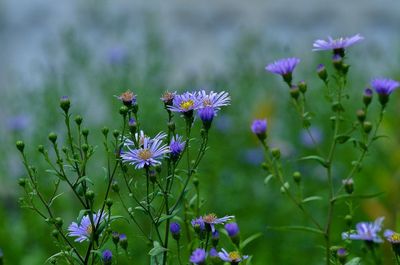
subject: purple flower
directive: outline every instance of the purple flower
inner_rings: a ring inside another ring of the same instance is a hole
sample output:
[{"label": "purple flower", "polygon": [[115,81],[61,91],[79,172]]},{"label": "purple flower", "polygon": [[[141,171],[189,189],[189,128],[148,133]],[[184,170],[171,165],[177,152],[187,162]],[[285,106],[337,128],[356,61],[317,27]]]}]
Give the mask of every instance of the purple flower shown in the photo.
[{"label": "purple flower", "polygon": [[112,263],[112,252],[108,249],[107,249],[102,252],[102,260],[104,265],[111,265]]},{"label": "purple flower", "polygon": [[211,248],[209,252],[210,257],[213,258],[218,257],[218,252],[215,248]]},{"label": "purple flower", "polygon": [[195,231],[200,232],[200,231],[204,231],[205,229],[205,225],[204,221],[202,217],[198,217],[200,218],[194,219],[193,220],[192,219],[191,224]]},{"label": "purple flower", "polygon": [[169,146],[171,154],[170,152],[170,154],[172,159],[175,160],[178,158],[183,151],[185,147],[185,143],[186,142],[182,141],[182,136],[177,135],[171,139],[170,146]]},{"label": "purple flower", "polygon": [[316,40],[313,44],[314,49],[312,50],[315,51],[332,50],[336,53],[338,53],[344,55],[341,51],[342,51],[346,48],[364,39],[363,37],[358,34],[355,35],[351,37],[346,37],[344,38],[342,37],[338,39],[333,39],[330,37],[328,37],[328,40]]},{"label": "purple flower", "polygon": [[224,91],[218,93],[211,91],[208,95],[205,90],[203,90],[198,93],[198,99],[201,103],[201,108],[210,107],[212,107],[215,111],[216,112],[223,106],[231,105],[230,104],[230,97],[228,93]]},{"label": "purple flower", "polygon": [[[82,219],[79,225],[78,224],[74,222],[68,227],[68,232],[69,230],[68,236],[73,237],[78,237],[74,240],[77,242],[82,242],[86,240],[88,240],[89,241],[93,231],[93,227],[89,217],[88,215],[85,215]],[[104,213],[101,216],[101,221],[100,218],[101,211],[99,210],[97,214],[93,214],[93,221],[94,225],[101,224],[99,223],[103,222],[107,215],[108,214]]]},{"label": "purple flower", "polygon": [[218,224],[222,224],[234,218],[234,216],[227,216],[220,218],[219,218],[214,214],[213,213],[203,216],[203,220],[206,225],[206,228],[211,230],[213,233],[215,230],[215,225]]},{"label": "purple flower", "polygon": [[388,229],[384,231],[384,236],[387,240],[388,241],[393,244],[399,244],[400,242],[400,234],[389,229]]},{"label": "purple flower", "polygon": [[189,261],[194,264],[197,265],[205,264],[206,256],[206,251],[204,249],[198,248],[197,249],[193,251],[191,256],[190,257]]},{"label": "purple flower", "polygon": [[180,226],[178,223],[174,222],[170,224],[170,232],[173,234],[179,234],[180,232],[181,227]]},{"label": "purple flower", "polygon": [[346,232],[342,233],[342,238],[345,239],[357,240],[361,240],[378,243],[382,243],[383,241],[379,235],[378,234],[381,230],[382,223],[384,219],[384,217],[379,217],[381,218],[377,218],[374,222],[362,222],[357,224],[355,233],[350,233]]},{"label": "purple flower", "polygon": [[216,231],[212,232],[212,239],[218,240],[220,236],[218,230],[214,230]]},{"label": "purple flower", "polygon": [[267,124],[267,120],[266,119],[260,120],[262,119],[256,119],[258,120],[254,120],[251,126],[251,128],[252,132],[258,136],[261,140],[264,140],[266,137]]},{"label": "purple flower", "polygon": [[239,234],[239,228],[237,224],[238,223],[228,223],[226,224],[225,225],[225,229],[227,232],[229,236],[230,237],[234,237]]},{"label": "purple flower", "polygon": [[230,262],[234,264],[237,264],[243,260],[247,259],[249,257],[247,256],[241,256],[239,252],[236,251],[230,252],[229,253],[224,249],[222,247],[221,252],[218,253],[218,257],[219,256],[221,260],[228,262]]},{"label": "purple flower", "polygon": [[158,138],[151,139],[151,138],[145,136],[143,139],[143,145],[136,149],[131,149],[130,145],[126,144],[125,145],[129,150],[121,154],[122,161],[129,164],[134,165],[136,169],[157,165],[161,165],[161,160],[165,154],[169,153],[171,151],[167,145],[162,145],[162,141]]},{"label": "purple flower", "polygon": [[173,104],[173,99],[175,98],[176,94],[176,92],[172,92],[166,91],[160,99],[163,101],[165,105],[170,106]]},{"label": "purple flower", "polygon": [[290,75],[290,82],[291,80],[291,75],[293,71],[297,65],[300,61],[300,59],[298,58],[293,57],[291,58],[286,58],[275,61],[265,67],[266,70],[272,73],[280,75],[284,77]]},{"label": "purple flower", "polygon": [[198,114],[200,118],[202,121],[204,127],[207,131],[211,126],[211,124],[213,119],[216,114],[216,112],[214,108],[210,106],[209,106],[202,108],[198,109]]},{"label": "purple flower", "polygon": [[371,86],[373,87],[377,94],[382,95],[390,95],[394,90],[400,86],[400,83],[396,81],[391,79],[381,78],[376,78],[371,81]]},{"label": "purple flower", "polygon": [[200,107],[201,103],[198,99],[197,95],[193,93],[187,92],[183,93],[185,94],[175,95],[174,97],[172,106],[168,106],[170,111],[176,112],[187,113],[192,112],[192,111],[197,109]]},{"label": "purple flower", "polygon": [[132,92],[129,90],[123,93],[119,96],[117,96],[118,99],[122,101],[124,105],[129,106],[127,107],[134,105],[136,102],[136,95]]},{"label": "purple flower", "polygon": [[119,237],[119,242],[121,247],[125,250],[127,249],[128,245],[128,240],[126,235],[124,234],[120,234]]}]

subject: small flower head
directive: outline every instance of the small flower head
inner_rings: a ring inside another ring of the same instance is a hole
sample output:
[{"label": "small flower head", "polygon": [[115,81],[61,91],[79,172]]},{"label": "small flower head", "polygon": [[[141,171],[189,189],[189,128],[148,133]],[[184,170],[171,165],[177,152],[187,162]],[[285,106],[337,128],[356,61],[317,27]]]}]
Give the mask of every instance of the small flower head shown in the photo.
[{"label": "small flower head", "polygon": [[126,144],[125,145],[129,150],[121,154],[122,161],[126,163],[134,165],[136,169],[153,166],[162,164],[160,160],[164,157],[164,155],[170,152],[169,146],[162,145],[162,141],[157,137],[153,139],[145,136],[143,139],[143,145],[139,148],[135,149],[131,149],[130,145]]},{"label": "small flower head", "polygon": [[384,233],[384,237],[385,237],[387,241],[391,243],[393,251],[395,252],[395,254],[399,256],[400,254],[400,234],[391,230],[387,229]]},{"label": "small flower head", "polygon": [[196,265],[200,265],[205,264],[206,258],[206,251],[204,249],[198,248],[197,249],[193,251],[190,257],[189,261],[194,264]]},{"label": "small flower head", "polygon": [[352,178],[347,178],[349,179],[344,179],[343,178],[342,183],[345,189],[348,194],[352,194],[354,190],[354,182]]},{"label": "small flower head", "polygon": [[218,254],[221,260],[226,261],[224,262],[229,262],[233,265],[239,264],[239,262],[248,258],[248,256],[241,256],[239,252],[236,251],[230,252],[229,253],[224,249],[222,247],[221,252],[218,253]]},{"label": "small flower head", "polygon": [[177,135],[171,139],[170,146],[169,145],[170,151],[170,155],[172,159],[172,160],[176,161],[179,157],[183,151],[185,147],[185,143],[182,139],[182,136]]},{"label": "small flower head", "polygon": [[201,103],[200,108],[204,108],[209,107],[213,108],[216,111],[220,110],[221,107],[224,106],[230,105],[230,97],[228,93],[224,91],[218,93],[211,91],[208,95],[205,90],[203,90],[198,93],[198,99]]},{"label": "small flower head", "polygon": [[229,236],[229,237],[233,237],[238,235],[239,233],[239,228],[237,224],[238,223],[229,223],[225,224],[225,229],[227,232]]},{"label": "small flower head", "polygon": [[173,103],[174,97],[175,99],[176,92],[172,92],[166,91],[160,99],[164,102],[165,106],[171,106]]},{"label": "small flower head", "polygon": [[112,263],[112,252],[108,249],[107,249],[102,252],[102,261],[104,265],[111,265]]},{"label": "small flower head", "polygon": [[128,246],[128,240],[126,235],[124,234],[120,234],[119,237],[119,243],[122,249],[126,250]]},{"label": "small flower head", "polygon": [[179,224],[175,222],[174,222],[170,224],[170,231],[172,235],[175,240],[179,240],[180,238],[180,232],[181,228]]},{"label": "small flower head", "polygon": [[211,124],[215,115],[216,115],[214,107],[208,106],[206,107],[205,107],[198,109],[198,114],[200,118],[202,121],[204,127],[207,131],[211,126]]},{"label": "small flower head", "polygon": [[297,58],[291,57],[293,58],[286,58],[278,60],[268,65],[267,65],[265,69],[270,72],[276,74],[281,75],[286,83],[290,86],[291,85],[292,77],[292,73],[297,65],[299,64],[300,60],[301,59]]},{"label": "small flower head", "polygon": [[258,138],[262,141],[266,139],[267,135],[266,133],[267,129],[267,120],[265,119],[261,120],[261,119],[257,120],[254,120],[251,126],[251,129],[254,134],[258,136]]},{"label": "small flower head", "polygon": [[112,232],[112,240],[115,245],[117,245],[119,243],[119,239],[120,235],[118,232]]},{"label": "small flower head", "polygon": [[170,111],[184,113],[182,114],[188,115],[192,114],[194,110],[198,109],[201,104],[201,103],[198,99],[197,95],[193,93],[187,92],[183,93],[185,94],[175,95],[173,99],[173,103],[169,108]]},{"label": "small flower head", "polygon": [[396,89],[400,87],[400,83],[394,80],[385,78],[376,78],[371,81],[371,85],[379,97],[379,100],[382,106],[386,105],[389,99],[389,95]]},{"label": "small flower head", "polygon": [[[82,219],[79,225],[78,224],[74,222],[68,227],[68,232],[69,230],[68,236],[73,237],[78,237],[74,240],[77,242],[89,241],[92,235],[94,229],[93,228],[92,224],[88,215],[87,215],[82,218]],[[101,213],[100,209],[97,214],[93,214],[93,222],[96,226],[96,224],[101,224],[105,219],[107,215],[106,213]]]},{"label": "small flower head", "polygon": [[382,243],[383,241],[379,235],[378,236],[378,232],[380,232],[382,228],[382,223],[384,219],[384,217],[379,217],[381,218],[377,218],[374,222],[362,222],[357,224],[355,233],[342,233],[342,239],[360,240],[377,243]]},{"label": "small flower head", "polygon": [[64,112],[67,114],[71,104],[69,99],[68,96],[62,96],[60,100],[60,104],[61,110],[62,108]]},{"label": "small flower head", "polygon": [[373,90],[369,88],[366,88],[364,91],[363,97],[363,101],[366,107],[371,103],[373,95]]},{"label": "small flower head", "polygon": [[198,217],[200,218],[194,219],[192,220],[191,223],[192,226],[197,233],[198,233],[205,230],[205,223],[202,217]]},{"label": "small flower head", "polygon": [[322,39],[317,40],[313,43],[313,47],[314,47],[313,51],[333,50],[334,53],[339,55],[344,56],[344,49],[364,39],[363,37],[358,34],[355,35],[351,37],[349,37],[334,39],[328,36],[328,40],[320,40]]},{"label": "small flower head", "polygon": [[218,224],[222,224],[234,218],[234,216],[227,216],[220,218],[219,218],[213,213],[203,216],[203,220],[206,226],[206,230],[214,232],[215,230],[215,225]]},{"label": "small flower head", "polygon": [[322,81],[326,82],[327,80],[328,75],[324,64],[319,64],[317,67],[317,73],[319,77]]},{"label": "small flower head", "polygon": [[336,256],[340,263],[341,264],[345,264],[346,262],[347,257],[349,253],[348,252],[345,248],[341,247],[339,248],[338,248],[336,252]]},{"label": "small flower head", "polygon": [[136,102],[136,95],[132,92],[129,90],[123,93],[119,96],[118,95],[118,99],[120,99],[125,106],[129,107],[135,104]]}]

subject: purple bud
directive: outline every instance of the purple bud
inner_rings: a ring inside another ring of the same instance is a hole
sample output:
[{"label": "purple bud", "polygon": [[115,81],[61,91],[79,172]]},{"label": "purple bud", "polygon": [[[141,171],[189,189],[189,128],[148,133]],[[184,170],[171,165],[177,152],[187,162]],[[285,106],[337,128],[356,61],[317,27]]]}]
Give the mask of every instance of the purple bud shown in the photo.
[{"label": "purple bud", "polygon": [[267,121],[266,119],[260,120],[262,119],[257,119],[259,120],[254,120],[251,126],[251,128],[252,132],[258,136],[260,140],[264,140],[266,137],[267,125]]},{"label": "purple bud", "polygon": [[205,264],[206,256],[206,251],[203,249],[197,248],[197,249],[193,251],[191,256],[190,257],[189,261],[197,265],[201,265]]},{"label": "purple bud", "polygon": [[111,265],[112,263],[112,252],[108,249],[107,249],[103,251],[102,256],[102,260],[104,265]]},{"label": "purple bud", "polygon": [[170,231],[172,235],[175,240],[179,240],[180,236],[180,232],[181,228],[179,224],[175,222],[174,222],[170,224]]},{"label": "purple bud", "polygon": [[239,232],[239,228],[237,224],[238,223],[228,223],[225,225],[225,229],[230,237],[232,237],[236,236]]},{"label": "purple bud", "polygon": [[198,110],[198,114],[203,123],[204,128],[207,130],[211,127],[211,124],[213,119],[215,115],[215,111],[213,107],[205,107]]}]

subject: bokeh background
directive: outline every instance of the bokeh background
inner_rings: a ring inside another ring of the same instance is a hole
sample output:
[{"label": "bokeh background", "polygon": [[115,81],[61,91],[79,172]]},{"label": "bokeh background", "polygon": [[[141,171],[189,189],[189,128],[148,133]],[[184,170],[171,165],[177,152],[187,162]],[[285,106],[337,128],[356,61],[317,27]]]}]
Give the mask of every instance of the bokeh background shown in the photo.
[{"label": "bokeh background", "polygon": [[[51,234],[51,228],[26,209],[20,209],[17,202],[22,193],[16,181],[25,174],[14,144],[17,139],[24,139],[31,158],[39,167],[43,166],[43,178],[49,177],[36,151],[37,145],[47,143],[47,134],[52,130],[62,135],[62,117],[58,107],[58,99],[66,94],[72,99],[73,113],[82,115],[91,131],[92,143],[100,139],[102,127],[118,128],[118,101],[114,96],[128,89],[137,93],[142,113],[147,117],[143,124],[151,133],[163,129],[160,119],[164,109],[158,97],[167,89],[180,91],[203,88],[230,92],[233,104],[218,115],[211,136],[211,148],[200,169],[202,193],[206,200],[204,211],[236,215],[244,237],[261,231],[263,236],[247,247],[247,253],[254,255],[253,264],[321,264],[323,253],[320,246],[323,242],[312,235],[294,231],[277,231],[266,228],[273,226],[306,224],[305,220],[280,192],[277,183],[264,184],[265,173],[259,165],[263,158],[262,150],[249,128],[252,118],[268,117],[271,144],[280,148],[289,168],[300,168],[304,173],[304,191],[310,194],[319,192],[326,182],[320,169],[314,164],[299,164],[295,159],[302,154],[311,154],[313,149],[295,117],[296,113],[290,104],[286,88],[279,78],[264,71],[266,63],[282,57],[297,56],[303,60],[295,72],[295,79],[308,81],[311,100],[317,114],[313,130],[318,133],[323,150],[331,137],[328,107],[321,92],[322,86],[315,74],[316,64],[323,62],[329,64],[330,54],[311,52],[313,40],[320,38],[352,35],[358,33],[366,37],[363,42],[349,50],[349,62],[352,66],[349,81],[349,93],[355,96],[346,103],[350,114],[361,106],[361,93],[372,77],[385,76],[400,79],[400,15],[400,2],[393,0],[364,1],[279,0],[161,1],[104,1],[0,0],[0,154],[0,247],[4,253],[6,264],[41,264],[56,251]],[[395,229],[399,204],[399,129],[400,97],[397,93],[392,99],[381,131],[389,136],[374,147],[356,181],[356,191],[360,193],[386,192],[378,198],[358,201],[354,221],[371,220],[385,214],[385,225]],[[358,152],[349,145],[341,148],[338,160],[337,182]],[[142,244],[133,229],[126,232],[130,238],[130,252],[134,254],[137,264],[146,264]],[[57,206],[66,222],[74,221],[78,210],[72,202],[66,199]],[[339,243],[345,211],[336,211],[336,238]],[[92,162],[93,172],[100,172],[104,158],[99,151],[96,163]],[[313,201],[309,206],[324,219],[324,207]],[[386,243],[382,252],[388,265],[393,261]],[[69,202],[71,207],[61,207]],[[355,246],[356,253],[361,245]]]}]

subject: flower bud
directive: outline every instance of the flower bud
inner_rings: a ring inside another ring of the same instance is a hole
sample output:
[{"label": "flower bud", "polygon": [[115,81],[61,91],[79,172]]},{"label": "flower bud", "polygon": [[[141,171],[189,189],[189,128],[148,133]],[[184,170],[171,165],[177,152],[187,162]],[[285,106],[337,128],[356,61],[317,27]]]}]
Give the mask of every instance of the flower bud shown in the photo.
[{"label": "flower bud", "polygon": [[61,217],[57,217],[56,219],[55,217],[54,224],[58,229],[61,229],[63,224],[63,221]]},{"label": "flower bud", "polygon": [[372,100],[373,94],[373,93],[372,89],[368,88],[367,87],[364,91],[363,98],[363,102],[366,107],[368,107]]},{"label": "flower bud", "polygon": [[117,130],[114,130],[113,133],[114,138],[118,138],[120,134],[121,133]]},{"label": "flower bud", "polygon": [[347,250],[344,248],[339,248],[336,253],[336,255],[340,263],[341,264],[345,264],[346,262],[346,261],[348,254]]},{"label": "flower bud", "polygon": [[300,94],[299,91],[299,87],[296,85],[292,85],[290,89],[290,93],[291,97],[295,99],[296,100],[297,100]]},{"label": "flower bud", "polygon": [[123,115],[121,116],[126,117],[127,114],[129,110],[127,106],[121,106],[119,110],[120,115]]},{"label": "flower bud", "polygon": [[300,183],[301,179],[301,173],[297,171],[293,173],[293,180],[298,184]]},{"label": "flower bud", "polygon": [[82,130],[82,135],[85,137],[87,137],[89,133],[89,130],[86,128]]},{"label": "flower bud", "polygon": [[365,111],[361,109],[357,110],[357,113],[356,113],[358,121],[362,123],[365,121],[366,115]]},{"label": "flower bud", "polygon": [[363,124],[363,128],[364,132],[368,134],[369,133],[371,132],[372,128],[373,127],[371,122],[367,121],[366,120]]},{"label": "flower bud", "polygon": [[108,208],[111,208],[113,204],[113,200],[110,198],[109,197],[106,201],[106,204]]},{"label": "flower bud", "polygon": [[266,135],[267,129],[267,120],[263,119],[265,120],[254,120],[251,126],[251,129],[254,134],[262,141],[264,141],[267,137],[267,133]]},{"label": "flower bud", "polygon": [[132,135],[134,135],[136,133],[137,129],[137,124],[135,119],[134,118],[130,118],[128,123],[129,129]]},{"label": "flower bud", "polygon": [[280,159],[281,153],[279,148],[273,148],[271,149],[271,153],[273,157],[273,158],[278,159]]},{"label": "flower bud", "polygon": [[195,187],[198,187],[199,185],[199,179],[196,177],[193,178],[193,183]]},{"label": "flower bud", "polygon": [[16,142],[16,146],[18,150],[22,153],[23,153],[25,145],[23,141],[20,140]]},{"label": "flower bud", "polygon": [[237,246],[239,246],[240,240],[240,231],[238,226],[237,223],[227,223],[225,226],[225,230],[226,230],[233,243]]},{"label": "flower bud", "polygon": [[78,126],[80,126],[83,120],[83,118],[79,115],[78,114],[75,118],[75,121]]},{"label": "flower bud", "polygon": [[117,245],[119,242],[119,237],[120,237],[119,233],[115,232],[113,232],[112,235],[112,240],[115,245]]},{"label": "flower bud", "polygon": [[20,178],[18,181],[18,185],[22,187],[25,187],[26,185],[26,179],[24,178]]},{"label": "flower bud", "polygon": [[354,190],[354,182],[352,178],[348,178],[350,179],[344,179],[342,182],[344,186],[345,190],[348,194],[352,194]]},{"label": "flower bud", "polygon": [[215,115],[215,111],[213,107],[205,107],[198,110],[198,114],[203,124],[204,129],[208,131],[211,126],[211,124]]},{"label": "flower bud", "polygon": [[323,64],[319,64],[317,67],[317,73],[319,77],[322,81],[326,82],[327,80],[328,75],[325,67]]},{"label": "flower bud", "polygon": [[106,138],[107,136],[109,131],[108,127],[103,127],[102,132],[102,133]]},{"label": "flower bud", "polygon": [[52,232],[52,236],[57,239],[58,238],[59,232],[57,229],[54,229]]},{"label": "flower bud", "polygon": [[170,231],[172,235],[173,238],[177,241],[179,241],[180,237],[180,232],[181,228],[179,224],[175,222],[174,222],[170,224]]},{"label": "flower bud", "polygon": [[112,263],[112,253],[111,251],[107,249],[102,252],[102,259],[103,265],[111,265]]},{"label": "flower bud", "polygon": [[305,80],[301,81],[298,83],[298,87],[301,93],[304,93],[302,94],[306,93],[307,89],[307,85],[305,81],[303,81]]},{"label": "flower bud", "polygon": [[345,221],[346,225],[350,227],[352,224],[353,217],[350,215],[346,215],[344,219],[345,219]]},{"label": "flower bud", "polygon": [[62,108],[64,112],[67,113],[68,113],[70,106],[70,101],[68,97],[67,96],[63,96],[62,98],[61,96],[60,103],[61,110]]},{"label": "flower bud", "polygon": [[341,56],[338,54],[334,54],[332,58],[333,65],[336,70],[338,71],[342,71],[343,67],[343,60],[342,56]]},{"label": "flower bud", "polygon": [[114,192],[118,193],[119,191],[119,186],[117,181],[113,181],[112,186],[111,187]]},{"label": "flower bud", "polygon": [[93,200],[95,196],[95,195],[94,191],[90,190],[88,190],[85,194],[85,198],[89,200],[89,201],[93,201]]},{"label": "flower bud", "polygon": [[39,145],[38,147],[38,151],[41,153],[44,153],[44,146],[43,145]]},{"label": "flower bud", "polygon": [[82,144],[82,146],[81,147],[83,152],[86,153],[87,153],[88,149],[89,151],[89,146],[86,144]]},{"label": "flower bud", "polygon": [[56,142],[57,138],[57,134],[56,134],[53,132],[51,132],[48,137],[49,140],[54,144]]},{"label": "flower bud", "polygon": [[120,234],[119,239],[119,243],[122,249],[126,250],[128,246],[128,242],[127,238],[125,234]]}]

